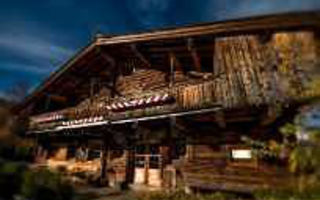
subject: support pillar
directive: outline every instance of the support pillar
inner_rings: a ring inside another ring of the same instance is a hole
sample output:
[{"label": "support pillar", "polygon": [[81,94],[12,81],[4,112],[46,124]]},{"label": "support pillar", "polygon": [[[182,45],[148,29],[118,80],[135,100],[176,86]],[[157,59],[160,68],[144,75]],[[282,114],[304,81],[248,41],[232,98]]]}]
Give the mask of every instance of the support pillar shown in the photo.
[{"label": "support pillar", "polygon": [[169,148],[168,153],[169,154],[168,157],[168,163],[166,164],[171,163],[173,156],[174,149],[173,151],[173,149],[175,146],[173,139],[173,137],[175,129],[176,121],[176,117],[170,117],[169,120],[169,124],[167,136],[167,143]]},{"label": "support pillar", "polygon": [[127,184],[132,183],[133,183],[134,177],[134,169],[135,165],[134,167],[135,156],[135,152],[133,148],[129,148],[131,149],[126,150],[126,182]]},{"label": "support pillar", "polygon": [[170,89],[174,84],[175,78],[175,61],[174,56],[171,52],[169,55],[170,67],[169,83],[169,85]]},{"label": "support pillar", "polygon": [[191,144],[188,144],[186,147],[186,159],[190,161],[193,160],[194,160],[195,156],[195,148],[194,148],[195,146]]},{"label": "support pillar", "polygon": [[107,168],[107,164],[108,148],[108,144],[106,136],[104,136],[103,141],[102,147],[101,148],[100,161],[101,165],[100,178],[100,185],[106,185],[108,183]]},{"label": "support pillar", "polygon": [[[135,163],[135,144],[136,140],[131,138],[127,144],[127,155],[126,162],[127,160],[126,167],[126,182],[127,184],[135,182],[134,181]],[[128,127],[127,135],[126,137],[134,135],[134,138],[137,133],[138,127],[138,122],[134,123]]]}]

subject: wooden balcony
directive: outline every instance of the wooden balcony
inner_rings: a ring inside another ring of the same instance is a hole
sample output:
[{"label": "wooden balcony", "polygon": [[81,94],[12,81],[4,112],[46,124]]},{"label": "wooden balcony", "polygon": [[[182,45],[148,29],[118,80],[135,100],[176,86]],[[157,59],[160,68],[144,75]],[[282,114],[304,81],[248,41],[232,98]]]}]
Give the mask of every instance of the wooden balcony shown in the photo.
[{"label": "wooden balcony", "polygon": [[214,100],[213,91],[213,81],[208,81],[203,83],[197,83],[190,85],[177,85],[171,88],[166,88],[159,91],[143,94],[138,97],[129,97],[125,98],[121,97],[110,99],[101,96],[93,100],[89,100],[77,106],[54,112],[41,114],[30,118],[30,131],[42,132],[51,131],[57,131],[62,129],[87,127],[105,125],[113,123],[118,124],[136,121],[141,121],[165,118],[172,116],[177,116],[194,114],[198,114],[215,111],[221,109],[221,105],[217,104]]}]

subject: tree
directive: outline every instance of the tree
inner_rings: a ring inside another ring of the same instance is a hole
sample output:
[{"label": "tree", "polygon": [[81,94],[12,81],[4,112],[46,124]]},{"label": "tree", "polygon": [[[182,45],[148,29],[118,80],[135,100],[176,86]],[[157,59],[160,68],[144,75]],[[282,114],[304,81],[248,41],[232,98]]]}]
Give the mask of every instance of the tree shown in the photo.
[{"label": "tree", "polygon": [[10,87],[5,93],[7,95],[7,99],[13,102],[14,103],[18,103],[22,101],[27,95],[28,94],[31,87],[30,83],[28,81],[24,80],[20,80]]}]

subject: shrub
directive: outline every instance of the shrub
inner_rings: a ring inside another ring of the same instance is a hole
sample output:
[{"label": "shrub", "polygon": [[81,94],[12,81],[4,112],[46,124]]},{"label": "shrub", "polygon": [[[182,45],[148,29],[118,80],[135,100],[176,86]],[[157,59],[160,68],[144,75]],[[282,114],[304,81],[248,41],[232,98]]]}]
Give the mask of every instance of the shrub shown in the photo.
[{"label": "shrub", "polygon": [[140,200],[231,200],[236,199],[235,196],[229,193],[216,192],[208,194],[204,194],[190,195],[185,193],[181,191],[173,193],[157,192],[153,192],[144,194],[140,194],[137,199]]},{"label": "shrub", "polygon": [[62,180],[59,174],[51,172],[47,170],[41,170],[39,171],[29,171],[24,174],[23,182],[21,189],[21,195],[26,198],[34,200],[68,200],[72,199],[73,194],[73,190],[71,186]]},{"label": "shrub", "polygon": [[19,193],[22,180],[24,171],[26,170],[26,166],[22,164],[19,164],[11,162],[7,162],[3,163],[0,163],[0,198],[7,199],[12,199],[15,194]]}]

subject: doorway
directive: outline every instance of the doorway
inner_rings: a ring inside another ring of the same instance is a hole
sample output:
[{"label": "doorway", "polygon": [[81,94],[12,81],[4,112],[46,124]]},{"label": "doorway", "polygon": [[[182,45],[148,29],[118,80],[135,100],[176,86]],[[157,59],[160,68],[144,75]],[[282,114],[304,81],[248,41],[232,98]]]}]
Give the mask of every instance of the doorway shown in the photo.
[{"label": "doorway", "polygon": [[161,187],[162,185],[162,169],[163,167],[162,156],[159,152],[159,146],[153,145],[142,145],[144,146],[139,146],[136,148],[135,161],[134,183],[137,184],[141,184],[154,187]]}]

